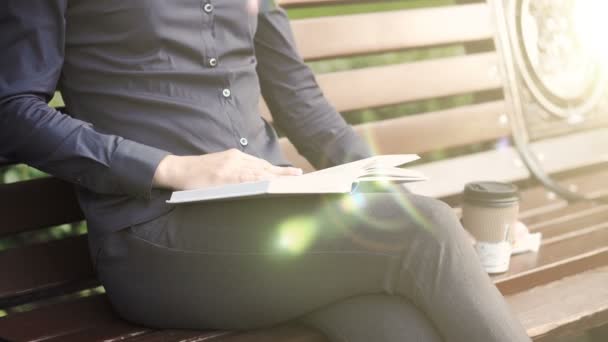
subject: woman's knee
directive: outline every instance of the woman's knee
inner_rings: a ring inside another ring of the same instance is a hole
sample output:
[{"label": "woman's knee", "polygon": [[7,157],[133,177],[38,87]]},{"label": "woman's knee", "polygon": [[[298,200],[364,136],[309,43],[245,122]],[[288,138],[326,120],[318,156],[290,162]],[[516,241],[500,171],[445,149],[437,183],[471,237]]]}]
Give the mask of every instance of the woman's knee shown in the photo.
[{"label": "woman's knee", "polygon": [[344,300],[318,310],[304,317],[303,322],[320,330],[332,341],[343,342],[359,342],[376,341],[381,342],[404,341],[417,341],[440,342],[441,338],[428,318],[416,307],[404,297],[384,295],[363,295]]}]

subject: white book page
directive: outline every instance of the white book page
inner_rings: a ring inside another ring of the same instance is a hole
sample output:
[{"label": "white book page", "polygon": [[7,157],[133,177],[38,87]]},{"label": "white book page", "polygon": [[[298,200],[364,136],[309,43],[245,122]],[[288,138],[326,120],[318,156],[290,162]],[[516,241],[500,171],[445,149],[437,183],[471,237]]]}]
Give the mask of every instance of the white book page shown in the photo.
[{"label": "white book page", "polygon": [[299,176],[283,177],[269,181],[225,185],[186,191],[179,191],[173,192],[169,203],[182,203],[227,198],[255,196],[269,194],[301,194],[324,193],[347,193],[351,191],[353,184],[360,181],[383,180],[403,182],[426,179],[422,175],[414,171],[395,168],[398,166],[420,158],[416,155],[386,155],[384,156],[377,156],[329,168]]},{"label": "white book page", "polygon": [[[407,181],[422,180],[427,179],[421,174],[414,171],[396,168],[396,167],[420,158],[416,155],[409,155],[393,155],[377,156],[309,173],[301,176],[293,177],[284,177],[277,179],[271,181],[268,193],[346,193],[351,191],[353,183],[359,182],[361,176],[367,176],[360,181],[377,180],[386,180]],[[375,177],[373,180],[366,177]]]},{"label": "white book page", "polygon": [[418,171],[408,169],[404,169],[396,167],[391,167],[387,168],[383,167],[376,167],[365,170],[357,179],[360,181],[374,179],[374,180],[389,179],[400,179],[414,181],[419,181],[428,179],[425,175]]},{"label": "white book page", "polygon": [[333,173],[319,174],[314,172],[300,176],[282,177],[271,181],[268,193],[278,194],[283,193],[346,193],[350,191],[353,183],[357,177],[351,175],[340,173]]}]

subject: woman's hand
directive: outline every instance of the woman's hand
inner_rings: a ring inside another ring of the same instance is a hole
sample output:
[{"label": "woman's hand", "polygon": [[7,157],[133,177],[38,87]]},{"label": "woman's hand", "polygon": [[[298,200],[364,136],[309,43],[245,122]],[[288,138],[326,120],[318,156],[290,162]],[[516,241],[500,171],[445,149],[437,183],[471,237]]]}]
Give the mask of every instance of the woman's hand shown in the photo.
[{"label": "woman's hand", "polygon": [[221,185],[266,180],[282,176],[296,176],[302,174],[302,170],[297,168],[275,166],[266,161],[247,154],[235,149],[197,156],[181,156],[169,155],[160,162],[154,175],[153,186],[175,190],[186,190]]}]

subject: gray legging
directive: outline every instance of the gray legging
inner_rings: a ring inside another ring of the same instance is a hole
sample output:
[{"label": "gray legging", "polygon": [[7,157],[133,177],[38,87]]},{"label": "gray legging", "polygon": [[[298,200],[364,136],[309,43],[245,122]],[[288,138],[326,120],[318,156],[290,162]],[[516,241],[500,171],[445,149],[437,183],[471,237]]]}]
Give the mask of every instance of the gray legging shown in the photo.
[{"label": "gray legging", "polygon": [[[361,330],[361,315],[366,309],[348,315],[348,307],[361,308],[345,299],[372,294],[383,294],[402,297],[404,319],[411,313],[413,323],[423,321],[426,316],[444,341],[509,341],[530,341],[524,330],[511,313],[502,297],[480,266],[470,242],[452,210],[443,202],[397,190],[385,193],[361,193],[346,195],[280,197],[178,205],[171,212],[156,219],[107,236],[103,241],[92,242],[92,246],[100,246],[97,257],[98,273],[116,310],[126,319],[152,327],[202,329],[248,329],[271,325],[303,317],[338,340],[357,341],[357,334],[348,335],[346,319],[353,316],[352,331]],[[399,336],[408,336],[409,323],[404,320],[401,331],[385,332],[386,341],[403,341]],[[369,319],[376,327],[364,327],[369,331],[383,331],[376,319]],[[427,329],[429,342],[438,339],[431,329]],[[418,310],[405,308],[410,301]],[[387,324],[394,330],[400,326]]]}]

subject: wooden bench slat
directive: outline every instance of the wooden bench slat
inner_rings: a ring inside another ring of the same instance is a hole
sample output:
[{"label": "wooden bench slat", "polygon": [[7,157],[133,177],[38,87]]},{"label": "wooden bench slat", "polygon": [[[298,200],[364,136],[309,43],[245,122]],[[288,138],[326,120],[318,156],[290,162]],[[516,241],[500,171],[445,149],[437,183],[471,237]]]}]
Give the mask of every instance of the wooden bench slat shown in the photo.
[{"label": "wooden bench slat", "polygon": [[169,330],[159,331],[128,323],[117,316],[113,311],[106,295],[97,295],[61,303],[45,306],[32,311],[11,315],[0,319],[0,339],[4,338],[10,341],[25,341],[38,340],[67,342],[120,340],[153,342],[190,341],[238,342],[243,341],[251,342],[274,341],[326,342],[325,337],[317,331],[299,324],[284,325],[255,331],[239,333],[231,333],[212,331]]},{"label": "wooden bench slat", "polygon": [[[512,182],[526,179],[531,175],[523,165],[516,151],[511,147],[505,147],[495,150],[487,151],[421,165],[411,168],[421,172],[428,176],[432,181],[412,183],[407,186],[414,192],[431,197],[443,197],[460,193],[466,183],[482,179],[486,179],[491,175],[492,180]],[[604,156],[608,155],[608,130],[604,129],[575,133],[532,143],[532,150],[543,157],[541,163],[548,173],[556,173],[599,164],[605,162]]]},{"label": "wooden bench slat", "polygon": [[[549,224],[537,226],[528,224],[526,219],[522,220],[533,233],[538,232],[543,234],[542,244],[546,244],[551,243],[565,238],[574,236],[576,234],[582,234],[591,229],[600,229],[605,226],[608,227],[608,206],[597,206],[587,210],[583,210],[577,215],[573,215],[566,213],[559,217],[559,212],[563,212],[564,209],[556,211],[551,221],[548,221]],[[571,205],[576,207],[576,204]]]},{"label": "wooden bench slat", "polygon": [[[551,227],[551,234],[544,237],[548,239],[560,234],[557,229],[552,227],[560,227],[571,222],[576,222],[583,226],[588,226],[600,222],[608,222],[608,205],[590,205],[586,208],[581,208],[585,203],[581,203],[578,205],[571,205],[559,210],[561,215],[555,214],[556,215],[546,217],[545,221],[533,224],[528,224],[529,229],[532,231],[538,231],[543,230],[548,227]],[[575,207],[575,209],[570,209],[571,207]]]},{"label": "wooden bench slat", "polygon": [[55,225],[80,221],[84,218],[75,197],[73,186],[56,178],[44,178],[40,179],[0,185],[0,237],[8,235]]},{"label": "wooden bench slat", "polygon": [[510,267],[507,273],[493,277],[495,283],[503,294],[507,295],[522,291],[531,287],[545,284],[582,271],[608,265],[608,227],[602,227],[551,243],[542,245],[538,253],[528,253],[512,256]]},{"label": "wooden bench slat", "polygon": [[238,333],[222,336],[212,340],[219,342],[265,342],[270,341],[293,342],[329,342],[329,340],[320,332],[310,327],[297,323],[290,323],[281,325],[268,329],[264,329]]},{"label": "wooden bench slat", "polygon": [[[541,223],[541,226],[545,222],[549,222],[554,223],[555,220],[561,220],[568,219],[569,216],[573,215],[577,215],[581,212],[585,212],[599,206],[595,203],[590,201],[586,201],[569,204],[567,201],[560,199],[555,199],[551,200],[547,198],[548,205],[543,207],[531,209],[520,214],[520,217],[529,227],[534,228]],[[549,192],[544,189],[545,197],[548,197]],[[554,198],[552,194],[550,198]]]},{"label": "wooden bench slat", "polygon": [[455,43],[460,44],[464,42],[491,39],[493,32],[491,18],[488,6],[484,3],[470,5],[448,6],[396,11],[294,20],[292,25],[297,46],[303,58],[309,60],[391,51],[403,49]]},{"label": "wooden bench slat", "polygon": [[[529,225],[533,225],[538,222],[542,222],[571,214],[581,210],[586,210],[592,208],[597,207],[597,204],[589,201],[570,203],[556,196],[549,196],[549,192],[546,188],[539,184],[526,187],[521,187],[519,191],[520,200],[519,207],[520,207],[519,218]],[[594,190],[603,189],[608,189],[608,183],[603,181],[608,175],[608,167],[603,167],[598,169],[584,170],[580,170],[574,174],[561,174],[555,175],[556,182],[566,186],[568,185],[576,187],[582,193],[588,193]]]},{"label": "wooden bench slat", "polygon": [[146,334],[127,339],[130,342],[182,342],[207,341],[220,342],[222,341],[221,337],[227,335],[232,335],[232,333],[220,332],[205,332],[186,330],[171,330],[154,331]]},{"label": "wooden bench slat", "polygon": [[508,297],[507,301],[522,323],[530,336],[535,338],[535,341],[553,341],[557,335],[570,331],[580,331],[598,326],[605,323],[608,319],[608,267],[603,267],[568,277],[556,282],[528,290]]},{"label": "wooden bench slat", "polygon": [[[398,104],[406,102],[496,89],[500,87],[500,80],[497,69],[497,60],[494,52],[483,53],[399,64],[358,69],[322,74],[317,76],[318,83],[331,104],[340,112]],[[272,123],[272,117],[266,104],[261,97],[258,109],[262,117]]]},{"label": "wooden bench slat", "polygon": [[[538,222],[542,222],[544,218],[551,219],[551,213],[557,212],[558,214],[563,210],[576,210],[576,208],[581,210],[595,205],[590,202],[581,202],[574,205],[561,198],[551,194],[549,190],[541,186],[537,186],[533,188],[525,189],[520,192],[520,217],[526,218],[527,222],[533,223]],[[578,170],[576,174],[567,176],[557,175],[556,179],[562,186],[576,188],[579,193],[596,193],[600,191],[608,189],[608,183],[604,181],[608,175],[608,167],[602,167],[598,169],[586,170]]]},{"label": "wooden bench slat", "polygon": [[[504,101],[495,101],[479,104],[459,107],[451,109],[374,122],[355,126],[355,130],[373,147],[376,153],[385,154],[414,153],[422,153],[437,149],[459,146],[508,136],[510,132],[509,126],[501,122],[501,118],[504,114]],[[296,149],[286,138],[282,138],[280,144],[286,158],[299,167],[309,171],[313,168],[303,157],[299,156]],[[431,135],[435,139],[427,139]],[[464,121],[468,125],[462,125]]]},{"label": "wooden bench slat", "polygon": [[30,296],[37,292],[45,290],[69,288],[75,290],[95,286],[97,282],[95,274],[91,264],[86,236],[77,236],[41,244],[31,245],[19,248],[10,249],[0,252],[0,299],[0,308],[12,304],[21,297]]},{"label": "wooden bench slat", "polygon": [[45,342],[71,342],[94,341],[106,342],[107,341],[129,341],[131,337],[141,336],[145,336],[148,334],[142,331],[144,328],[132,326],[127,322],[118,318],[116,320],[108,323],[102,323],[98,325],[85,328],[70,332],[65,332],[65,334],[44,339]]},{"label": "wooden bench slat", "polygon": [[[270,341],[293,342],[328,342],[327,338],[317,331],[298,323],[291,323],[289,324],[281,325],[270,328],[243,332],[237,332],[229,333],[217,332],[205,338],[204,341],[222,342],[265,342]],[[180,330],[168,330],[155,332],[127,340],[134,342],[169,342],[202,341],[201,337],[196,332]]]},{"label": "wooden bench slat", "polygon": [[0,337],[12,341],[25,341],[55,339],[63,342],[67,336],[98,327],[97,336],[91,335],[87,340],[92,340],[96,337],[103,339],[117,338],[127,335],[133,336],[139,334],[143,334],[150,331],[149,329],[132,325],[120,319],[113,313],[110,305],[105,295],[99,295],[46,306],[29,311],[0,318]]},{"label": "wooden bench slat", "polygon": [[495,52],[489,52],[462,56],[435,59],[416,62],[375,67],[322,74],[317,77],[320,86],[329,100],[339,112],[370,108],[426,99],[496,89],[501,87],[500,80],[497,69],[497,60]]},{"label": "wooden bench slat", "polygon": [[434,112],[374,122],[355,126],[355,130],[369,142],[378,154],[425,153],[430,151],[459,146],[506,137],[510,134],[510,127],[505,123],[501,124],[500,120],[504,115],[504,101],[496,101]]}]

